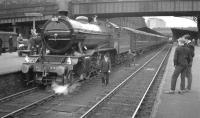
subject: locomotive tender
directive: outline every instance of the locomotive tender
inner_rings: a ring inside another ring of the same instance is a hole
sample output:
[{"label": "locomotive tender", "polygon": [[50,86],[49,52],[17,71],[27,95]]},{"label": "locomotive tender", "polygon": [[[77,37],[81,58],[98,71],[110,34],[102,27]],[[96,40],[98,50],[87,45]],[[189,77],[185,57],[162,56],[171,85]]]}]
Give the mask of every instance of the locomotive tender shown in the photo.
[{"label": "locomotive tender", "polygon": [[161,36],[147,33],[124,27],[120,27],[110,22],[106,21],[94,21],[89,23],[87,17],[80,16],[76,18],[76,20],[71,19],[65,16],[61,15],[62,16],[56,16],[51,19],[45,23],[43,28],[42,35],[42,43],[43,47],[40,55],[34,56],[33,55],[25,58],[25,61],[22,66],[22,71],[25,75],[24,80],[28,83],[32,82],[46,85],[54,81],[58,83],[66,84],[70,84],[74,82],[84,78],[89,77],[93,74],[98,71],[98,65],[101,58],[101,55],[108,54],[112,63],[116,63],[121,54],[127,53],[130,48],[132,52],[137,52],[150,47],[157,45],[162,44],[166,41],[166,37]]}]

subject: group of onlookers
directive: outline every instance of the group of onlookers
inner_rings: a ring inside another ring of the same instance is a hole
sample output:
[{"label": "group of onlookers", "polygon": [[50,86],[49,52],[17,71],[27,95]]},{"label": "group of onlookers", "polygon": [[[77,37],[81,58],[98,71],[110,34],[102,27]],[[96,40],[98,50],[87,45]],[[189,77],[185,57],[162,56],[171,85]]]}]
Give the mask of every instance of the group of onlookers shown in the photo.
[{"label": "group of onlookers", "polygon": [[[11,36],[10,35],[8,39],[8,43],[9,47],[8,45],[9,51],[10,53],[13,52],[13,47],[14,49],[13,44],[13,37]],[[0,37],[0,55],[1,55],[3,51],[2,47],[3,43],[3,41]]]},{"label": "group of onlookers", "polygon": [[[30,40],[24,40],[21,34],[19,33],[18,37],[17,38],[17,45],[18,47],[25,43],[25,45],[28,45],[28,49],[30,49],[32,45],[33,46],[35,43],[37,41],[33,40],[39,37],[35,30],[32,29],[31,31],[31,35]],[[10,53],[14,51],[14,49],[13,38],[11,34],[8,39],[8,50]],[[0,37],[0,55],[1,55],[3,51],[2,49],[3,43],[3,41]],[[33,41],[34,43],[32,43]]]},{"label": "group of onlookers", "polygon": [[[181,80],[180,87],[180,91],[177,92],[180,93],[189,92],[191,89],[192,79],[192,75],[191,71],[192,65],[194,54],[194,49],[195,51],[194,45],[190,38],[190,35],[187,34],[178,39],[178,45],[176,49],[175,50],[174,57],[173,62],[174,60],[174,65],[175,69],[172,75],[171,82],[171,88],[168,92],[167,90],[166,93],[173,94],[175,93],[176,83],[179,76],[180,75]],[[185,78],[187,78],[187,87],[185,87]]]}]

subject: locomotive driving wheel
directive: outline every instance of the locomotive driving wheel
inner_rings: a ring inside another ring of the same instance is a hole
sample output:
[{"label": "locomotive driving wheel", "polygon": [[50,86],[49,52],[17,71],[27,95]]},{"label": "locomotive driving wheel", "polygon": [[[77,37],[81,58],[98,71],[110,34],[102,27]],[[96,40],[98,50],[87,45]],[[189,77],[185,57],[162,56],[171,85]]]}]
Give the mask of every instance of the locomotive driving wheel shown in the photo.
[{"label": "locomotive driving wheel", "polygon": [[63,81],[63,85],[69,84],[70,86],[73,82],[73,71],[71,70],[69,71],[64,74]]},{"label": "locomotive driving wheel", "polygon": [[45,89],[47,87],[47,83],[42,80],[45,78],[41,77],[43,76],[37,73],[35,73],[34,77],[35,79],[35,83],[34,81],[35,86],[36,86],[41,89]]},{"label": "locomotive driving wheel", "polygon": [[88,78],[95,76],[99,75],[98,74],[99,67],[98,66],[96,63],[97,62],[92,61],[90,67],[90,71],[88,72],[89,74],[88,73]]},{"label": "locomotive driving wheel", "polygon": [[28,71],[28,72],[23,74],[23,83],[25,87],[32,86],[34,86],[35,81],[34,78],[34,74],[32,70]]}]

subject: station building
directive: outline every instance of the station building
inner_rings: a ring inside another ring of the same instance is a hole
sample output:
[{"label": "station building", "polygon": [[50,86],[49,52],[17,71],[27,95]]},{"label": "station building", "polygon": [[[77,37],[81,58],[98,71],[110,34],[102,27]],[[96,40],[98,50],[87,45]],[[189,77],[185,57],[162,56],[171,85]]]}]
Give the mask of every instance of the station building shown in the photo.
[{"label": "station building", "polygon": [[[67,10],[69,11],[69,15],[72,19],[73,17],[73,13],[72,9],[73,5],[72,4],[80,1],[80,0],[0,0],[0,31],[13,31],[17,33],[21,33],[25,39],[30,37],[31,29],[35,28],[39,33],[44,23],[54,15],[57,14],[58,9],[59,10]],[[101,19],[108,20],[118,25],[134,28],[135,29],[146,26],[144,19],[141,17],[121,17],[119,18],[108,18],[110,19],[105,18],[101,18]],[[81,1],[87,3],[92,1],[85,1]],[[95,0],[96,3],[99,0]]]},{"label": "station building", "polygon": [[166,27],[166,22],[164,20],[157,18],[149,18],[147,22],[147,26],[150,28],[155,28],[159,27],[162,28]]},{"label": "station building", "polygon": [[55,0],[0,0],[0,30],[3,31],[13,31],[18,33],[22,33],[24,37],[28,38],[29,35],[31,30],[33,27],[33,21],[35,21],[35,27],[38,31],[40,28],[40,27],[45,21],[46,20],[50,18],[52,14],[55,14],[55,11],[58,10],[58,5],[57,5]]}]

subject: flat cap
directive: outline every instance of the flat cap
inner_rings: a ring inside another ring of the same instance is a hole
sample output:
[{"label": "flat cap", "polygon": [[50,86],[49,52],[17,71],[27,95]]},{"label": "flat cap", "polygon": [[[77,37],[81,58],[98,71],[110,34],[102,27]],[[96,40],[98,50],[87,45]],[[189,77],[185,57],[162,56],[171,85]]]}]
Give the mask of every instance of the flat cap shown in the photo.
[{"label": "flat cap", "polygon": [[183,38],[179,38],[178,41],[179,42],[184,44],[185,42],[186,44],[186,40]]}]

